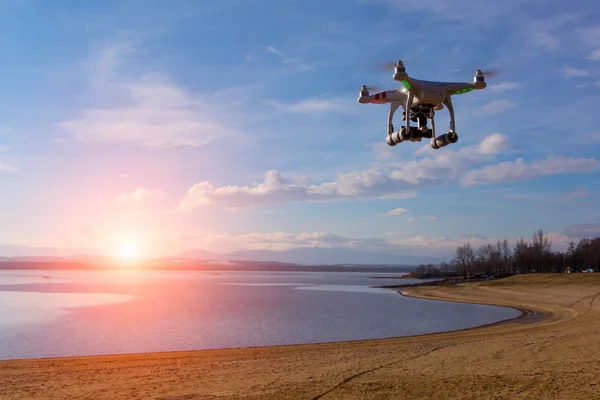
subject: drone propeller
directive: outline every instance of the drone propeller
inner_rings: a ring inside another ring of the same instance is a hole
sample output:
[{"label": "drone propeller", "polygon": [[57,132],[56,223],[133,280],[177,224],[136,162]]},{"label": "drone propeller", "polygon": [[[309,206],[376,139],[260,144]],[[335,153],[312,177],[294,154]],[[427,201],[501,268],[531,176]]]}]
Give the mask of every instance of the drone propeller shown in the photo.
[{"label": "drone propeller", "polygon": [[395,69],[397,61],[392,61],[394,62],[383,62],[379,64],[377,69],[382,70],[380,71],[385,71],[387,72],[391,70],[392,71]]},{"label": "drone propeller", "polygon": [[379,92],[383,90],[381,86],[377,85],[371,86],[373,85],[365,85],[367,90],[370,92]]},{"label": "drone propeller", "polygon": [[502,71],[498,70],[500,69],[493,68],[491,69],[486,69],[482,70],[482,73],[484,77],[488,78],[493,79],[497,77],[502,74]]}]

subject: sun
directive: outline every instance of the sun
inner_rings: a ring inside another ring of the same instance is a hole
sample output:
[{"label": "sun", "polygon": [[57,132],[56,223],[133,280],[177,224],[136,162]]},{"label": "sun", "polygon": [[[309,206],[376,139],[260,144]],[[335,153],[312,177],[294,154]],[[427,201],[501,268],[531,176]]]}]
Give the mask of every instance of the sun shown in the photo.
[{"label": "sun", "polygon": [[138,244],[133,241],[123,241],[118,244],[118,247],[115,252],[119,263],[122,265],[128,265],[130,266],[139,264],[142,260],[143,256]]},{"label": "sun", "polygon": [[120,244],[120,250],[119,252],[120,258],[127,260],[134,260],[139,258],[139,253],[138,248],[136,244],[132,242],[124,242]]}]

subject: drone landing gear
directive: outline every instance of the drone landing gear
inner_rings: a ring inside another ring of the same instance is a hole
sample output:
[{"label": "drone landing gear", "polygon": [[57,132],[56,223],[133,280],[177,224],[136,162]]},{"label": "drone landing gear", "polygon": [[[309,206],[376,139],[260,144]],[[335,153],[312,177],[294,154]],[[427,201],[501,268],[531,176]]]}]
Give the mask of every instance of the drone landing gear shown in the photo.
[{"label": "drone landing gear", "polygon": [[[399,107],[401,103],[392,103],[388,118],[388,134],[385,142],[390,146],[394,146],[404,141],[421,142],[423,138],[431,139],[430,144],[433,149],[439,149],[453,143],[457,142],[458,136],[455,131],[454,112],[451,99],[447,98],[443,104],[448,108],[450,115],[450,129],[448,133],[436,137],[435,126],[435,112],[433,106],[422,106],[412,109],[408,107],[404,110],[409,110],[407,119],[407,111],[403,112],[402,120],[406,121],[406,125],[396,132],[392,123],[393,116],[395,112]],[[427,120],[431,118],[431,129],[427,127]],[[416,127],[410,125],[410,121],[417,123]]]},{"label": "drone landing gear", "polygon": [[[448,96],[443,103],[448,109],[450,116],[450,131],[436,138],[435,133],[431,140],[430,144],[433,149],[439,149],[448,145],[449,144],[456,143],[458,139],[458,135],[455,131],[455,122],[453,106],[450,97]],[[433,118],[432,123],[433,125]]]}]

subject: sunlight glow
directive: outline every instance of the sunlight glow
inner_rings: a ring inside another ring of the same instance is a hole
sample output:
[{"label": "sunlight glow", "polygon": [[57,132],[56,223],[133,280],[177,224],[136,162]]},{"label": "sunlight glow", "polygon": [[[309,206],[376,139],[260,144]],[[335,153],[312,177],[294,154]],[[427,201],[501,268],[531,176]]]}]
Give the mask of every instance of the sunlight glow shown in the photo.
[{"label": "sunlight glow", "polygon": [[138,249],[135,243],[129,242],[123,242],[125,243],[121,243],[120,252],[120,257],[123,259],[129,260],[133,260],[139,258],[139,254]]}]

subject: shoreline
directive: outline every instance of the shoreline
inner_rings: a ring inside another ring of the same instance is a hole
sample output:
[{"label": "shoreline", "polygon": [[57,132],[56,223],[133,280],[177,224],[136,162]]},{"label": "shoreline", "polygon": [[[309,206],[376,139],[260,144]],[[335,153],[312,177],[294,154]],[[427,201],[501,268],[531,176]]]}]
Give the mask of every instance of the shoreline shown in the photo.
[{"label": "shoreline", "polygon": [[84,397],[124,399],[170,398],[293,399],[327,399],[332,398],[369,399],[399,396],[410,398],[548,398],[590,399],[600,392],[600,378],[596,372],[600,366],[600,343],[597,339],[600,330],[600,274],[581,275],[540,274],[448,286],[438,285],[403,288],[409,297],[433,300],[472,303],[514,308],[522,312],[520,316],[490,324],[457,330],[401,337],[336,342],[215,350],[200,350],[122,355],[70,357],[0,361],[0,379],[7,384],[0,388],[0,399],[32,398],[62,398]]}]

